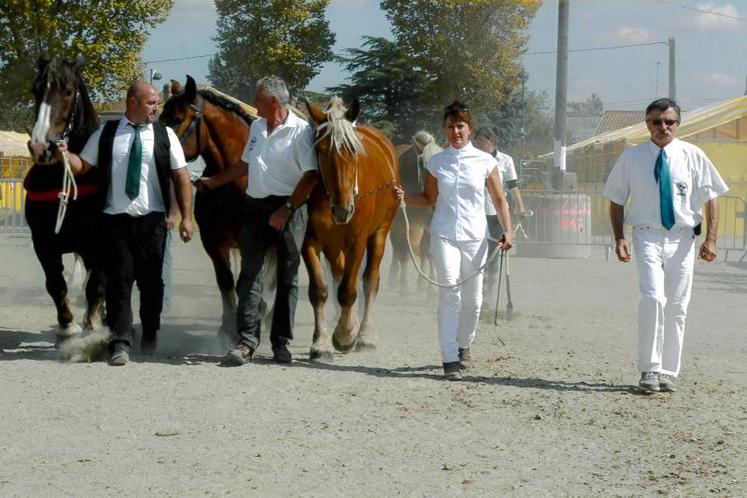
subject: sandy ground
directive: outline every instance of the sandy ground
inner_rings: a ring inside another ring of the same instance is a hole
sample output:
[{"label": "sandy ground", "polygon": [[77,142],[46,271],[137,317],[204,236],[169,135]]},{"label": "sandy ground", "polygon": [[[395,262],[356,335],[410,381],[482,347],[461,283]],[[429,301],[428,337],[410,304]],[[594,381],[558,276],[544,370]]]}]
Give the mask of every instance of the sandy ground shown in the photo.
[{"label": "sandy ground", "polygon": [[55,316],[28,238],[4,235],[0,245],[0,496],[709,496],[747,496],[747,399],[746,395],[747,265],[698,263],[679,390],[675,395],[638,396],[631,388],[636,382],[634,315],[637,299],[634,266],[603,261],[511,258],[515,319],[496,328],[483,321],[473,348],[476,364],[463,383],[442,382],[436,332],[435,303],[419,290],[402,295],[383,284],[375,316],[381,344],[376,352],[339,355],[330,366],[307,362],[313,321],[303,280],[292,366],[273,365],[265,342],[255,363],[235,369],[215,366],[224,349],[215,342],[220,306],[211,270],[198,242],[175,248],[175,303],[165,315],[158,356],[147,359],[135,355],[129,365],[118,369],[105,363],[71,364],[61,362],[50,330]]}]

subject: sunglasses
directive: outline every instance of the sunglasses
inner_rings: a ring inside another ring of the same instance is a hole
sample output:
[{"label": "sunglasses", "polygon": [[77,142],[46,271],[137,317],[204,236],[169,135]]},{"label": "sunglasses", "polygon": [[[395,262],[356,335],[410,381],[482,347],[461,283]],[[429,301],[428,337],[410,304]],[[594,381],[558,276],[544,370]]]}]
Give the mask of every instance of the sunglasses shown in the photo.
[{"label": "sunglasses", "polygon": [[668,119],[664,120],[660,119],[654,119],[649,121],[653,126],[660,126],[664,123],[668,128],[674,125],[679,122],[678,121],[674,119]]}]

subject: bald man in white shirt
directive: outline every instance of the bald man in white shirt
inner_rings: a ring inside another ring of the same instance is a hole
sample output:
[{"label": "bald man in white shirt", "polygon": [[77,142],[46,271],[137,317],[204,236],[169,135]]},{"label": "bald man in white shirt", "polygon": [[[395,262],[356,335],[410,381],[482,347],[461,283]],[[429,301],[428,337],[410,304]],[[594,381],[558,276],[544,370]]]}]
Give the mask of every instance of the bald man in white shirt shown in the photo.
[{"label": "bald man in white shirt", "polygon": [[646,108],[646,123],[651,136],[650,141],[625,150],[609,175],[604,194],[610,201],[610,218],[616,242],[616,255],[621,262],[630,262],[632,249],[623,232],[623,222],[633,225],[633,247],[639,276],[640,298],[638,309],[638,368],[641,373],[639,389],[648,394],[660,391],[673,392],[680,369],[687,308],[690,299],[695,255],[695,241],[703,221],[702,208],[704,204],[707,229],[705,240],[699,250],[699,257],[708,263],[716,259],[716,239],[719,219],[718,198],[729,189],[702,149],[674,137],[680,123],[680,108],[672,99],[657,99]]}]

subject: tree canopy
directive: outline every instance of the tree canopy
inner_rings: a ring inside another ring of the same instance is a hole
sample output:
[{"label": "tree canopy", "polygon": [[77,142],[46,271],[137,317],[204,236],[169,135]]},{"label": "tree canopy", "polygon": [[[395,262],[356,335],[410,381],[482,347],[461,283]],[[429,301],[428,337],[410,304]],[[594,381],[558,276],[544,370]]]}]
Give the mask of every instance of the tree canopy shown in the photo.
[{"label": "tree canopy", "polygon": [[454,98],[460,98],[476,109],[500,105],[520,81],[521,66],[518,59],[525,49],[528,37],[526,33],[529,23],[541,4],[541,0],[415,0],[404,2],[397,0],[382,0],[380,4],[392,26],[396,41],[428,76],[424,97],[433,103],[444,105]]},{"label": "tree canopy", "polygon": [[314,76],[318,74],[323,63],[333,59],[332,48],[336,37],[331,31],[324,12],[330,0],[257,0],[250,2],[242,0],[214,0],[218,14],[217,38],[219,51],[211,60],[209,66],[209,79],[214,86],[241,99],[248,100],[252,99],[254,84],[263,76],[274,74],[284,79],[292,91],[302,90]]},{"label": "tree canopy", "polygon": [[0,127],[17,129],[30,121],[30,87],[35,75],[36,62],[41,57],[62,56],[72,60],[81,55],[85,58],[84,77],[95,98],[108,97],[119,94],[132,81],[143,76],[143,67],[139,57],[151,29],[165,20],[173,4],[173,0],[109,0],[95,3],[79,0],[62,1],[58,0],[5,0],[0,3],[0,97],[3,103],[0,113]]}]

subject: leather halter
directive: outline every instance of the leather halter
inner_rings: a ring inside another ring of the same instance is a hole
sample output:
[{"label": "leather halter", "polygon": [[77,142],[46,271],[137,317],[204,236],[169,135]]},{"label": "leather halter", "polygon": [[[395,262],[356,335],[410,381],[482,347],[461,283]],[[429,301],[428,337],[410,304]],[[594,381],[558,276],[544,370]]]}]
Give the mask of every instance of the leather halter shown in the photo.
[{"label": "leather halter", "polygon": [[194,114],[192,120],[187,129],[181,137],[179,137],[180,143],[184,146],[196,130],[197,152],[198,150],[198,156],[201,150],[201,124],[203,116],[203,97],[199,94],[196,95],[196,104],[190,104],[189,106],[192,110]]}]

